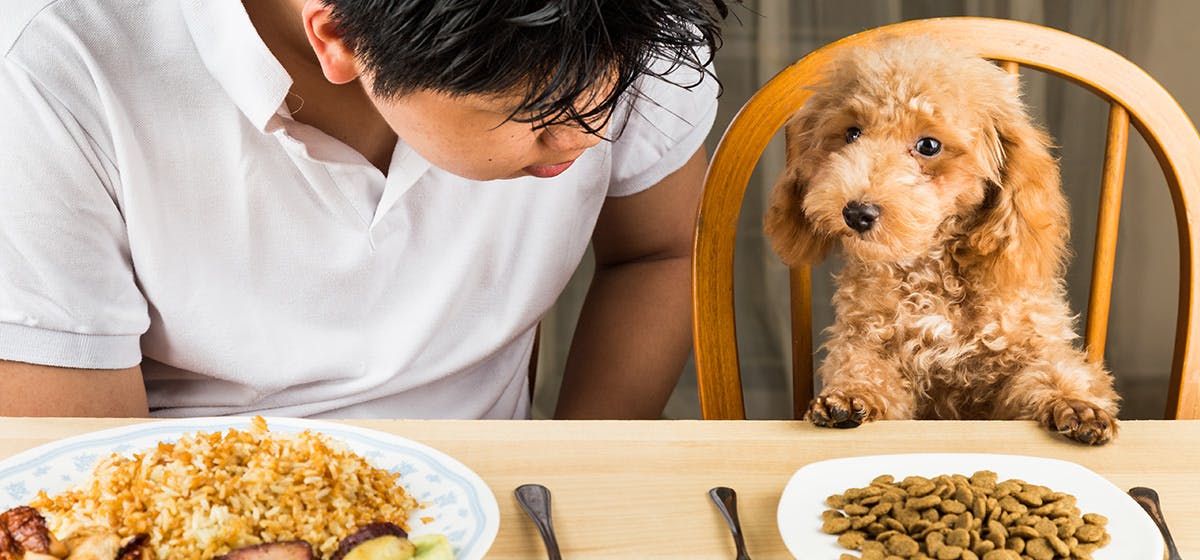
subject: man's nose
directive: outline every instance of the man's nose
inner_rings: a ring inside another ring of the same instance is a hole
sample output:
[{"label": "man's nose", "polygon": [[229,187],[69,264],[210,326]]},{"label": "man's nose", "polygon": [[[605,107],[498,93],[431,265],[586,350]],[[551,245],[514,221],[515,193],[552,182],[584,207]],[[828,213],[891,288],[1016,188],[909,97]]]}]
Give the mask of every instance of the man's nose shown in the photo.
[{"label": "man's nose", "polygon": [[599,134],[590,133],[578,126],[564,125],[553,125],[543,128],[542,141],[546,146],[554,150],[564,152],[581,152],[599,143],[601,139]]}]

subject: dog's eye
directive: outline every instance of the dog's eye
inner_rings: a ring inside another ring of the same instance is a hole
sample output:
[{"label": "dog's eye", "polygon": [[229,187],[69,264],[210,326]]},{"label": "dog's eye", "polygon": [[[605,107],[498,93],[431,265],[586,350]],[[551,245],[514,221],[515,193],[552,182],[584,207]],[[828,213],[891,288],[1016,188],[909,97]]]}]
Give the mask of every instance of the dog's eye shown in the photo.
[{"label": "dog's eye", "polygon": [[925,137],[918,140],[915,146],[916,151],[922,155],[929,157],[935,156],[941,152],[942,148],[941,142],[936,139],[929,137]]},{"label": "dog's eye", "polygon": [[846,130],[845,135],[845,140],[847,144],[855,142],[861,135],[861,130],[856,127],[851,127]]}]

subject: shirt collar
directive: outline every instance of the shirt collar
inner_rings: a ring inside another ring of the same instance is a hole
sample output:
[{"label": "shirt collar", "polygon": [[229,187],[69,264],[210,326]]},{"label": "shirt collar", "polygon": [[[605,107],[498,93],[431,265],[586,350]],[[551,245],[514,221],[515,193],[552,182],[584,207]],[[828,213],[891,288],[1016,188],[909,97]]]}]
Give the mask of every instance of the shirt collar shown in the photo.
[{"label": "shirt collar", "polygon": [[260,131],[268,132],[268,124],[280,109],[293,82],[290,76],[261,39],[239,0],[179,0],[183,15],[194,43],[205,66],[243,113]]}]

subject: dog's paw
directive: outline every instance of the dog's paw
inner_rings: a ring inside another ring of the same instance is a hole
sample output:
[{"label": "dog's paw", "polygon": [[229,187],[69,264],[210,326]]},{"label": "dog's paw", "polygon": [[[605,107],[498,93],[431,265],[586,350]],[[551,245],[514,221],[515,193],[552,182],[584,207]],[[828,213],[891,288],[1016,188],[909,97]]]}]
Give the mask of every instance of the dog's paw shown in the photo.
[{"label": "dog's paw", "polygon": [[877,418],[877,413],[873,406],[863,398],[855,397],[839,390],[835,390],[822,393],[812,401],[805,416],[809,421],[818,426],[840,428],[852,428]]},{"label": "dog's paw", "polygon": [[1090,445],[1101,445],[1107,443],[1116,437],[1118,429],[1117,419],[1107,412],[1088,402],[1077,400],[1064,400],[1054,404],[1042,419],[1042,424],[1047,428],[1079,442]]}]

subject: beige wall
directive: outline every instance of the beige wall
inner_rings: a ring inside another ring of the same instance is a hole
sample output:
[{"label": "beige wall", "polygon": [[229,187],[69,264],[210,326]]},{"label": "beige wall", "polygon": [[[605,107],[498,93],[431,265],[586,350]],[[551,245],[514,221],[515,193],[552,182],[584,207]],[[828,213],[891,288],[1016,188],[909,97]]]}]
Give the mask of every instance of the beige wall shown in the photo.
[{"label": "beige wall", "polygon": [[[1178,245],[1173,206],[1155,158],[1143,143],[1132,143],[1126,178],[1127,183],[1117,258],[1116,295],[1110,319],[1110,341],[1106,351],[1109,364],[1120,380],[1129,408],[1149,416],[1163,409],[1174,338],[1178,283]],[[1200,3],[1189,0],[1138,1],[1131,20],[1126,56],[1158,80],[1177,100],[1194,122],[1200,117],[1200,75],[1195,71],[1200,57],[1200,35],[1196,32],[1200,19]]]}]

